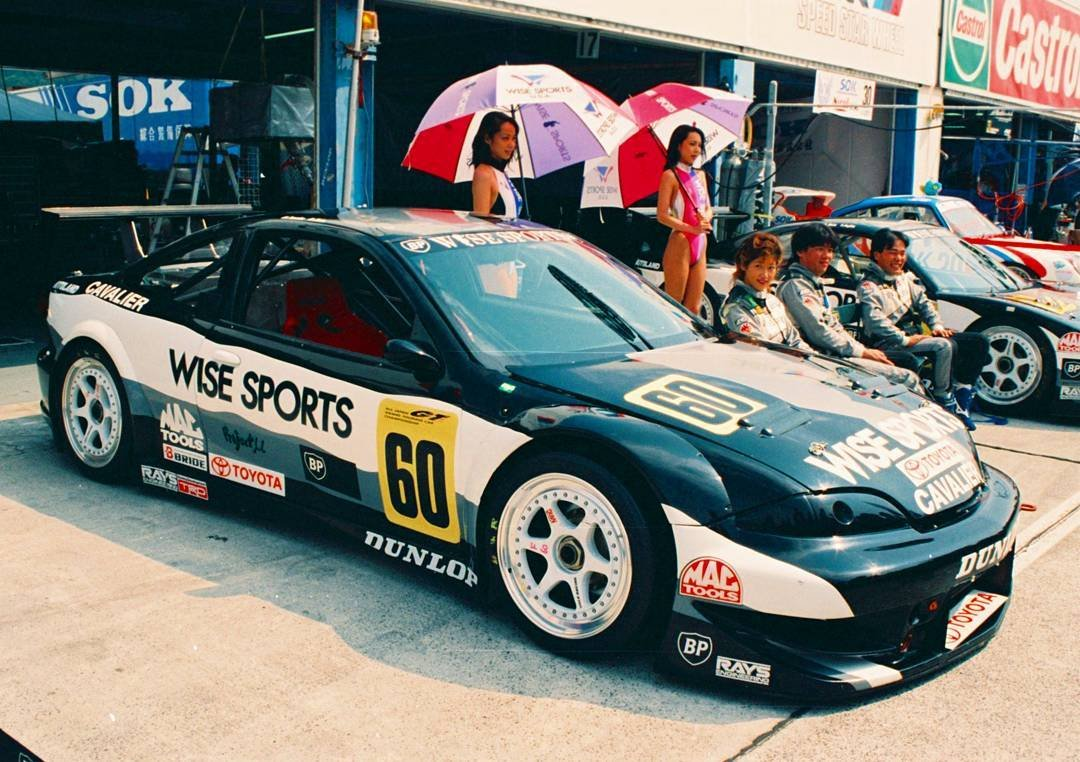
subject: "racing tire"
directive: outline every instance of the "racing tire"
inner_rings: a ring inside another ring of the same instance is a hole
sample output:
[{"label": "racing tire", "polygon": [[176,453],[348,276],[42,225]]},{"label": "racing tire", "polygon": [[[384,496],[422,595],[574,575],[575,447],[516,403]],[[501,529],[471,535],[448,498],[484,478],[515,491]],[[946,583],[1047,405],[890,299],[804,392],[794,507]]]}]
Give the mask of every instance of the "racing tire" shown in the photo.
[{"label": "racing tire", "polygon": [[627,650],[651,635],[656,622],[651,614],[658,601],[657,583],[661,568],[660,549],[640,502],[610,471],[592,460],[573,453],[546,453],[523,461],[497,477],[485,503],[484,520],[491,563],[486,580],[490,599],[510,610],[517,624],[546,649],[582,656],[598,656]]},{"label": "racing tire", "polygon": [[[722,327],[719,319],[720,315],[720,309],[723,303],[724,299],[719,296],[711,284],[706,283],[704,289],[702,300],[698,313],[698,317],[707,325],[717,331],[720,331]],[[662,281],[657,288],[664,292],[664,284]]]},{"label": "racing tire", "polygon": [[1011,263],[1004,265],[1011,273],[1022,280],[1025,284],[1036,285],[1038,282],[1038,278],[1032,271],[1022,264]]},{"label": "racing tire", "polygon": [[1050,346],[1033,326],[1020,323],[1010,325],[990,322],[975,328],[990,340],[990,361],[981,371],[974,387],[980,405],[992,411],[1009,414],[1034,410],[1052,388],[1056,378],[1054,358]]},{"label": "racing tire", "polygon": [[54,412],[54,432],[82,472],[91,478],[104,482],[120,481],[129,475],[132,434],[132,424],[126,396],[119,374],[107,354],[96,346],[84,345],[72,352],[63,366],[52,408]]}]

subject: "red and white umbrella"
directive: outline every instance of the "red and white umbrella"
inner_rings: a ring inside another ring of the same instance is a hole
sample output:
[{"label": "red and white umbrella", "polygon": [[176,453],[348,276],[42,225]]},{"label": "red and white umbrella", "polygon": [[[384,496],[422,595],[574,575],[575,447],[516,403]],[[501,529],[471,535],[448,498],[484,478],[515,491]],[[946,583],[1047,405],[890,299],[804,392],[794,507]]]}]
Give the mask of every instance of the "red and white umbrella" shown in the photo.
[{"label": "red and white umbrella", "polygon": [[634,120],[610,99],[591,86],[574,78],[559,68],[545,64],[500,66],[460,80],[445,89],[431,105],[422,120],[402,164],[406,168],[420,170],[452,182],[464,182],[472,179],[471,142],[484,115],[494,109],[512,114],[521,127],[518,139],[520,158],[512,159],[506,171],[513,176],[537,177],[592,158],[606,155],[636,128]]},{"label": "red and white umbrella", "polygon": [[743,120],[752,99],[719,89],[678,83],[664,83],[630,98],[620,106],[634,116],[639,128],[607,156],[585,162],[581,208],[603,206],[626,207],[656,192],[666,159],[666,146],[675,128],[683,124],[690,124],[701,129],[705,135],[707,155],[713,156],[736,140],[741,133]]}]

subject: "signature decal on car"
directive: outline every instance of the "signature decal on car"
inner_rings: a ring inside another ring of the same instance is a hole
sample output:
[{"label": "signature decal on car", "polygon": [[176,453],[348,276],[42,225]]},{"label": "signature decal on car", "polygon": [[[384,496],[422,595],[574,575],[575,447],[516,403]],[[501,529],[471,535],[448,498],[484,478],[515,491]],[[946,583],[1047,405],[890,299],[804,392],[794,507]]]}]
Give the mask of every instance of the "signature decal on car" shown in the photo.
[{"label": "signature decal on car", "polygon": [[738,428],[740,419],[764,409],[766,405],[691,377],[678,374],[670,374],[628,392],[624,397],[625,401],[705,430],[713,434],[722,436],[730,434]]},{"label": "signature decal on car", "polygon": [[389,521],[450,543],[458,543],[461,539],[454,480],[454,456],[458,419],[455,414],[393,400],[383,400],[379,407],[376,435],[380,489],[383,507]]}]

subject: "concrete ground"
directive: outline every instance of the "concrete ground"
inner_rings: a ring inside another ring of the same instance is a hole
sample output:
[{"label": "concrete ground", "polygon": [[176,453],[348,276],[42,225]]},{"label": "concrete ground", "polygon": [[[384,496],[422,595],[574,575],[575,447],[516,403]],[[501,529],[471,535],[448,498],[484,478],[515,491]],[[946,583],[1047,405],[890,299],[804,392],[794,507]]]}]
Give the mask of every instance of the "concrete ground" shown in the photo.
[{"label": "concrete ground", "polygon": [[43,759],[410,759],[595,759],[947,759],[1076,759],[1080,743],[1080,680],[1076,638],[1080,609],[1070,570],[1080,546],[1080,429],[1051,423],[1015,421],[1004,427],[980,427],[975,438],[983,458],[1012,475],[1035,510],[1022,514],[1014,601],[1001,633],[984,651],[927,681],[851,703],[817,708],[773,701],[741,692],[689,687],[657,675],[643,656],[590,663],[557,658],[533,645],[505,619],[468,602],[447,585],[362,551],[356,543],[298,518],[268,514],[252,505],[201,506],[133,486],[106,486],[85,480],[52,446],[47,424],[35,413],[37,389],[31,365],[0,368],[0,728]]}]

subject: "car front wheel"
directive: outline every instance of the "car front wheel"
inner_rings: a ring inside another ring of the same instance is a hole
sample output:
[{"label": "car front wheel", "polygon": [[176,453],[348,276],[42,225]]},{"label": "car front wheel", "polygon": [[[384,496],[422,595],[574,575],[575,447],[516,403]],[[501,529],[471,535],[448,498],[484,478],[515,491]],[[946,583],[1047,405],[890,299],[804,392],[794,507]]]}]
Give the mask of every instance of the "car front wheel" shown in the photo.
[{"label": "car front wheel", "polygon": [[499,573],[491,581],[511,604],[520,625],[543,645],[553,650],[596,653],[621,649],[644,632],[655,597],[659,552],[638,500],[605,467],[576,454],[548,453],[528,460],[501,477],[492,494],[489,544]]}]

